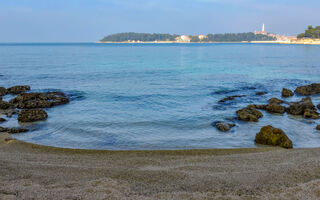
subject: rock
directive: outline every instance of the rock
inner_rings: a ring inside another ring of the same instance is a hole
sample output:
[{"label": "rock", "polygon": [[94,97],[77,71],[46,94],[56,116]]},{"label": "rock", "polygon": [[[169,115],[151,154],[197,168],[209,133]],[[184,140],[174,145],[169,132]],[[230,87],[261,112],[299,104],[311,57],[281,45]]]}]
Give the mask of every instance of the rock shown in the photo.
[{"label": "rock", "polygon": [[266,107],[266,110],[271,113],[277,113],[281,114],[285,113],[286,109],[287,108],[283,106],[278,104],[272,103],[270,105],[269,103]]},{"label": "rock", "polygon": [[23,133],[28,131],[28,129],[24,128],[5,128],[0,126],[0,132],[6,132],[12,134]]},{"label": "rock", "polygon": [[260,105],[252,104],[247,107],[252,108],[263,110],[267,110],[266,109],[268,105]]},{"label": "rock", "polygon": [[6,88],[2,87],[0,87],[0,96],[2,96],[6,95],[8,91],[7,90]]},{"label": "rock", "polygon": [[25,109],[21,111],[18,116],[18,121],[21,122],[33,122],[47,119],[48,116],[46,112],[42,109]]},{"label": "rock", "polygon": [[265,92],[259,91],[261,92],[256,92],[256,94],[257,96],[261,96],[266,94],[266,92]]},{"label": "rock", "polygon": [[0,118],[0,123],[3,122],[5,122],[7,120],[3,118]]},{"label": "rock", "polygon": [[236,125],[234,124],[223,122],[218,122],[216,123],[215,124],[216,128],[221,131],[223,132],[227,132],[228,131],[233,127]]},{"label": "rock", "polygon": [[261,112],[252,107],[247,107],[242,109],[241,109],[236,112],[238,116],[238,119],[244,121],[250,121],[257,122],[259,118],[260,118],[264,115]]},{"label": "rock", "polygon": [[0,103],[0,109],[5,110],[11,107],[10,103],[6,102],[1,100]]},{"label": "rock", "polygon": [[244,97],[247,95],[236,95],[234,96],[230,96],[220,100],[219,103],[225,103],[223,102],[234,100],[236,98]]},{"label": "rock", "polygon": [[284,88],[283,87],[282,93],[282,97],[286,97],[285,98],[293,96],[294,94],[291,90]]},{"label": "rock", "polygon": [[316,111],[309,109],[305,109],[304,112],[303,116],[305,117],[303,118],[306,118],[319,119],[319,113],[316,112]]},{"label": "rock", "polygon": [[256,134],[255,141],[256,143],[266,145],[279,146],[285,148],[291,148],[293,147],[292,142],[287,136],[281,129],[275,128],[271,126],[265,126],[261,128],[260,132]]},{"label": "rock", "polygon": [[296,88],[295,93],[306,96],[317,94],[319,94],[320,92],[320,84],[318,83],[314,83],[310,85],[301,86]]},{"label": "rock", "polygon": [[317,119],[319,115],[316,111],[316,109],[313,103],[312,102],[311,98],[309,96],[305,98],[304,98],[299,102],[293,102],[289,104],[291,105],[287,108],[287,112],[290,114],[295,115],[302,115],[307,118],[312,118]]},{"label": "rock", "polygon": [[317,107],[320,111],[320,104],[318,104]]},{"label": "rock", "polygon": [[317,125],[316,129],[319,130],[320,130],[320,125]]},{"label": "rock", "polygon": [[21,85],[19,86],[14,86],[7,89],[9,94],[20,94],[30,90],[31,89],[30,86],[26,85]]},{"label": "rock", "polygon": [[69,102],[69,100],[64,93],[60,92],[49,92],[47,93],[26,93],[22,94],[11,100],[10,99],[10,103],[14,105],[16,107],[22,109],[46,108],[48,108],[59,105],[65,104]]},{"label": "rock", "polygon": [[6,116],[10,118],[11,117],[13,116],[11,115],[17,114],[20,112],[16,109],[10,108],[6,110],[5,110],[2,112],[1,113],[6,115]]},{"label": "rock", "polygon": [[284,101],[277,98],[272,98],[267,101],[271,104],[280,104],[284,103]]}]

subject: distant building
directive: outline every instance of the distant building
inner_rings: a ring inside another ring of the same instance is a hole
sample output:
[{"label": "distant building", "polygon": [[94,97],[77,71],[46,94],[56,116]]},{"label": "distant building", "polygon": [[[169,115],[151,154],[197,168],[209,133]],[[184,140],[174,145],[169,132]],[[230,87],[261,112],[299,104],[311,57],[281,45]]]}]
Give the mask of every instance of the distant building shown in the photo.
[{"label": "distant building", "polygon": [[202,34],[201,34],[197,37],[201,40],[202,40],[206,38],[208,37]]},{"label": "distant building", "polygon": [[192,40],[191,39],[189,36],[185,35],[181,35],[181,36],[176,38],[176,40],[177,42],[188,43]]},{"label": "distant building", "polygon": [[257,35],[258,34],[267,35],[267,32],[265,30],[265,24],[262,25],[262,30],[260,31],[256,31],[253,33]]}]

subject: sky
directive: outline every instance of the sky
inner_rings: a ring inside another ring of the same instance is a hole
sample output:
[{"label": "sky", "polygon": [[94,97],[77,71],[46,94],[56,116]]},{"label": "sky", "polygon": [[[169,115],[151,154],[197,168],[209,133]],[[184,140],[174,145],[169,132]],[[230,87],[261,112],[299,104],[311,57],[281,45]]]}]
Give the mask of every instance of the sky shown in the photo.
[{"label": "sky", "polygon": [[296,35],[304,31],[308,25],[320,26],[320,0],[314,0],[0,0],[0,42],[95,42],[110,34],[122,32],[131,32],[191,34],[226,33],[251,32],[260,29],[264,22],[268,32],[290,35]]}]

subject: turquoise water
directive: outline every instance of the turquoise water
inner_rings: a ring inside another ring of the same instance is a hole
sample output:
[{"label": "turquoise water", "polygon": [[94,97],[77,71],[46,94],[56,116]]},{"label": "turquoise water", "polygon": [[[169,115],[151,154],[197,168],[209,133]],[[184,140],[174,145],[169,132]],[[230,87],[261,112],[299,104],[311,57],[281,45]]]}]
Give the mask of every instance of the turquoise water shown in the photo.
[{"label": "turquoise water", "polygon": [[[254,137],[263,125],[270,125],[283,129],[292,140],[295,147],[320,147],[320,133],[314,129],[319,120],[313,121],[286,115],[273,115],[263,112],[264,116],[258,123],[244,123],[234,119],[236,110],[253,103],[266,103],[270,97],[280,97],[283,86],[294,90],[297,86],[320,81],[320,46],[263,44],[0,44],[0,86],[7,87],[20,84],[29,84],[34,91],[60,90],[68,94],[72,100],[69,104],[47,110],[49,117],[47,121],[28,125],[31,131],[14,137],[29,142],[60,147],[99,149],[166,149],[255,147]],[[232,121],[238,125],[227,133],[218,132],[210,123],[222,120]],[[226,96],[243,94],[248,96],[222,105],[217,102]],[[6,127],[17,126],[16,116],[0,126]],[[312,96],[314,104],[320,103],[320,96]],[[263,96],[255,96],[256,91],[268,92]],[[296,96],[288,100],[296,100],[301,98]]]}]

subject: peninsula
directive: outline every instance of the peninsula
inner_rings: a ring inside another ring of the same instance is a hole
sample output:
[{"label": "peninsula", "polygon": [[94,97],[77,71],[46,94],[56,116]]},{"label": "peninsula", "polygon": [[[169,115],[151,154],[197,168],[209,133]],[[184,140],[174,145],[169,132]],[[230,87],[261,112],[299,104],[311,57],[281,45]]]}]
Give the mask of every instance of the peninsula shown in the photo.
[{"label": "peninsula", "polygon": [[300,34],[296,37],[297,36],[288,36],[279,34],[269,33],[265,30],[265,26],[263,23],[261,31],[242,33],[231,33],[217,34],[213,34],[187,35],[169,34],[155,33],[141,33],[129,32],[112,34],[105,37],[97,43],[267,43],[290,44],[313,44],[320,45],[320,26],[313,28],[313,26],[309,26],[305,33]]}]

